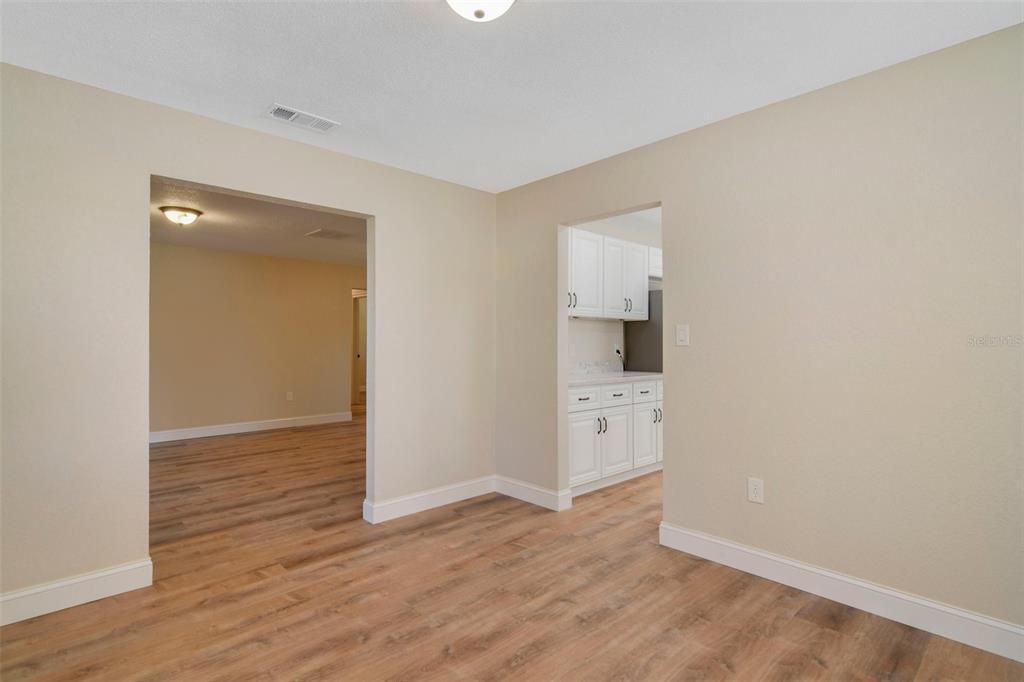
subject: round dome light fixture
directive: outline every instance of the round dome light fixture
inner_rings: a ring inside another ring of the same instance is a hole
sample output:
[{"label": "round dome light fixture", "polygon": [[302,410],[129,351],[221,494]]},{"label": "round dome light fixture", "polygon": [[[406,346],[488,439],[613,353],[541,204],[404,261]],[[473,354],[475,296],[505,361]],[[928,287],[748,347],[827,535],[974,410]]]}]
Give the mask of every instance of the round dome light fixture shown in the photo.
[{"label": "round dome light fixture", "polygon": [[192,225],[202,214],[202,212],[194,209],[174,206],[163,206],[158,209],[165,215],[168,220],[182,226]]},{"label": "round dome light fixture", "polygon": [[447,0],[448,5],[459,15],[468,20],[479,23],[491,21],[500,17],[510,9],[516,0]]}]

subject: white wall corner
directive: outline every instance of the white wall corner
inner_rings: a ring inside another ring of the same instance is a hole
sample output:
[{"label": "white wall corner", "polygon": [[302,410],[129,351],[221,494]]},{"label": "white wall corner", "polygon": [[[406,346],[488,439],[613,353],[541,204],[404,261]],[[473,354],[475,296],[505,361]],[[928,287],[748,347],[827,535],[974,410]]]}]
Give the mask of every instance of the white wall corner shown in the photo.
[{"label": "white wall corner", "polygon": [[1024,627],[903,592],[703,533],[662,522],[660,526],[659,539],[661,545],[722,564],[935,634],[1018,661],[1024,661]]},{"label": "white wall corner", "polygon": [[152,561],[148,558],[141,560],[5,593],[0,596],[0,625],[5,625],[126,592],[150,586],[152,582]]},{"label": "white wall corner", "polygon": [[353,421],[351,411],[340,412],[256,421],[241,422],[149,432],[149,443],[156,443],[196,438],[279,429],[339,422]]},{"label": "white wall corner", "polygon": [[496,479],[495,490],[499,493],[523,501],[555,511],[563,511],[572,507],[571,489],[555,490],[540,487],[520,480],[498,475]]}]

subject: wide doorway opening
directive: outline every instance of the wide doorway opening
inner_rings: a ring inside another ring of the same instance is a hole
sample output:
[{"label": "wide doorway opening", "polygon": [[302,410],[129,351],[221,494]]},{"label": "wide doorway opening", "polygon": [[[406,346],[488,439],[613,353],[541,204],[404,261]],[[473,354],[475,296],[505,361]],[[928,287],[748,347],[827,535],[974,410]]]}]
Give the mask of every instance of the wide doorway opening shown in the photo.
[{"label": "wide doorway opening", "polygon": [[366,445],[367,397],[373,376],[368,370],[373,292],[367,273],[367,248],[372,217],[156,176],[150,179],[150,551],[157,577],[207,570],[258,555],[259,549],[339,523],[360,522],[369,469]]}]

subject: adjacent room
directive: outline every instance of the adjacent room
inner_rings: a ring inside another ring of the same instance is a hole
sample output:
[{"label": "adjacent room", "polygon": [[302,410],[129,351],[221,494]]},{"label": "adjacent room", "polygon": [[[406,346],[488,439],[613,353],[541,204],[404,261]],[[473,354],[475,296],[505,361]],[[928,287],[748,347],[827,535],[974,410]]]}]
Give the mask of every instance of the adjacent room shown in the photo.
[{"label": "adjacent room", "polygon": [[184,570],[173,561],[190,540],[201,539],[207,561],[220,562],[244,545],[246,551],[268,533],[265,520],[303,522],[300,510],[315,509],[319,525],[336,518],[360,518],[365,493],[366,295],[366,218],[162,178],[151,181],[150,330],[150,546],[156,575]]},{"label": "adjacent room", "polygon": [[0,4],[0,676],[4,681],[469,680],[876,680],[1024,682],[1024,3],[993,0],[938,2],[626,2],[531,0],[397,0],[389,2],[98,2],[6,0]]}]

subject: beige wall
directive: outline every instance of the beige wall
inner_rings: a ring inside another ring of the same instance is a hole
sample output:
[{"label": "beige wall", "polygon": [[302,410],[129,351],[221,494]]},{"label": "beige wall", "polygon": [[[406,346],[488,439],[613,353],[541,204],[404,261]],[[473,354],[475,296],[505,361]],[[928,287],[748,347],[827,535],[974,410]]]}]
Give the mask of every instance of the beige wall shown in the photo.
[{"label": "beige wall", "polygon": [[352,289],[364,289],[366,280],[364,267],[227,252],[152,243],[150,258],[150,431],[345,412],[351,408],[353,321]]},{"label": "beige wall", "polygon": [[[1009,621],[1024,624],[1024,479],[1022,475],[1022,346],[970,346],[969,336],[1022,334],[1022,28],[1016,27],[498,195],[498,473],[552,488],[564,487],[564,392],[558,365],[566,282],[558,280],[557,225],[662,201],[665,269],[665,521]],[[762,506],[745,502],[745,477],[764,478],[767,502]],[[691,323],[691,347],[669,345],[675,322]]]},{"label": "beige wall", "polygon": [[3,227],[3,520],[3,591],[7,591],[144,558],[148,555],[149,217],[150,175],[158,175],[374,216],[368,252],[371,346],[369,412],[373,470],[369,497],[381,500],[491,474],[494,470],[494,196],[18,68],[2,66]]}]

